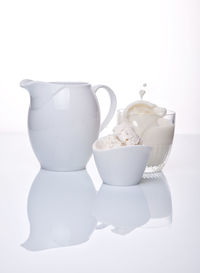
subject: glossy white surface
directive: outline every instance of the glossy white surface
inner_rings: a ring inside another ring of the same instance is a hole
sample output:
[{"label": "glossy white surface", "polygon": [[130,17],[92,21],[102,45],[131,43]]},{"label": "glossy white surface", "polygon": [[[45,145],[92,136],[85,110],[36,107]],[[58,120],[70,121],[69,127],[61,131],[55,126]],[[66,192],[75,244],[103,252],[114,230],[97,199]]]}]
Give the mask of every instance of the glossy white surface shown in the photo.
[{"label": "glossy white surface", "polygon": [[[39,164],[32,152],[27,135],[11,134],[0,134],[1,161],[0,176],[0,242],[0,272],[7,273],[41,273],[45,272],[50,273],[105,272],[112,273],[131,272],[178,273],[198,273],[200,269],[199,253],[200,249],[200,200],[199,196],[200,188],[200,165],[199,161],[200,147],[200,136],[175,136],[173,149],[168,162],[164,170],[164,177],[159,178],[131,187],[138,190],[127,191],[127,187],[122,191],[110,186],[103,185],[92,158],[89,162],[85,176],[85,180],[69,180],[59,175],[59,179],[53,176],[44,180],[42,176],[36,177],[39,171]],[[37,248],[44,246],[51,249],[40,251],[30,251],[21,246],[29,237],[30,229],[36,230]],[[74,238],[80,242],[82,237],[85,241],[87,236],[87,241],[78,245],[63,247],[66,245],[73,242]],[[47,246],[46,242],[53,241],[58,246],[52,249],[52,244]],[[133,194],[138,197],[138,202],[132,198]],[[98,230],[93,229],[97,222],[93,218],[98,220],[97,224]],[[91,217],[91,206],[94,210]],[[139,226],[145,222],[145,226]],[[46,240],[40,240],[40,236]]]},{"label": "glossy white surface", "polygon": [[[170,192],[168,188],[163,174],[158,175],[155,179],[143,179],[140,185],[128,187],[119,187],[106,185],[102,185],[98,192],[96,191],[93,183],[86,170],[74,172],[52,172],[41,170],[36,177],[31,187],[28,198],[28,215],[30,226],[29,238],[21,245],[28,250],[36,251],[75,245],[88,241],[95,230],[109,227],[113,233],[124,235],[145,224],[152,219],[159,219],[166,218],[170,222],[172,211]],[[160,201],[156,202],[155,195],[159,195]]]},{"label": "glossy white surface", "polygon": [[[81,82],[43,82],[28,80],[24,80],[19,84],[30,92],[31,104],[29,110],[28,121],[28,125],[30,140],[34,151],[41,165],[44,169],[58,171],[71,171],[84,169],[91,155],[93,142],[98,138],[99,130],[103,130],[113,117],[116,107],[116,98],[112,90],[108,87],[104,85],[100,85],[92,87],[90,84]],[[100,111],[98,101],[95,94],[99,88],[104,88],[108,93],[111,101],[109,111],[100,128]]]},{"label": "glossy white surface", "polygon": [[96,141],[93,146],[93,152],[96,165],[100,175],[104,183],[115,186],[127,186],[134,185],[138,184],[141,179],[147,164],[148,159],[151,151],[151,147],[140,145],[133,145],[122,147],[104,150],[100,149],[96,149]]}]

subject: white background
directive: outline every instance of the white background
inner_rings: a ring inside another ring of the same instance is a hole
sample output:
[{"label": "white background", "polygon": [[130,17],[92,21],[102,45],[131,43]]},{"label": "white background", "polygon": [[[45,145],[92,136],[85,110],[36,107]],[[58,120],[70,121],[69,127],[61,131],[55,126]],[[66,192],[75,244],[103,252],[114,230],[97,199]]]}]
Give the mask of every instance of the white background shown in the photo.
[{"label": "white background", "polygon": [[[138,90],[145,81],[148,85],[148,91],[146,99],[177,112],[177,118],[176,133],[200,133],[200,79],[200,41],[199,37],[200,29],[200,1],[196,0],[143,0],[131,1],[103,0],[99,1],[89,0],[58,0],[54,1],[48,0],[1,0],[0,5],[0,131],[17,131],[22,132],[26,131],[26,123],[29,97],[25,90],[19,87],[20,80],[27,78],[48,81],[87,81],[93,84],[107,84],[115,91],[118,99],[118,108],[124,107],[132,101],[138,99]],[[102,91],[101,102],[105,105],[107,98]],[[105,114],[106,107],[102,110]]]}]

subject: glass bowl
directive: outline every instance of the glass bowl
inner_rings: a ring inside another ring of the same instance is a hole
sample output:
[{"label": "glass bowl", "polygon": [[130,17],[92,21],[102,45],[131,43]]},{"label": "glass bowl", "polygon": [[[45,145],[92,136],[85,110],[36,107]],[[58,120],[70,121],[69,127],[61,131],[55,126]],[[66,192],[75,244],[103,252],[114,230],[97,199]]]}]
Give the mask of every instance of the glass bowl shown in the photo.
[{"label": "glass bowl", "polygon": [[[166,115],[161,118],[156,118],[155,120],[155,115],[147,114],[133,114],[131,122],[136,132],[142,139],[144,145],[151,146],[152,150],[144,173],[153,173],[160,172],[163,168],[166,163],[172,146],[174,134],[175,126],[175,117],[176,115],[174,111],[168,110],[167,111]],[[123,114],[124,110],[120,109],[117,113],[117,124],[120,124],[123,120]]]}]

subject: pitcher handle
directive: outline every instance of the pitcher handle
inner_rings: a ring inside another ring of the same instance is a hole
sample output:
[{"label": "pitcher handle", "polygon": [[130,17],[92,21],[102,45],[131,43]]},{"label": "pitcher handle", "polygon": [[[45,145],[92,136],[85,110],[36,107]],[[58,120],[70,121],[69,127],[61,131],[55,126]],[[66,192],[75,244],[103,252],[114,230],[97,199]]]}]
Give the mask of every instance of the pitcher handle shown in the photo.
[{"label": "pitcher handle", "polygon": [[115,93],[113,92],[111,88],[105,85],[95,85],[97,86],[93,86],[92,88],[95,93],[99,90],[97,89],[103,88],[108,92],[110,100],[110,107],[108,113],[105,118],[103,122],[101,123],[100,128],[100,132],[106,127],[113,117],[114,114],[117,106],[117,102]]}]

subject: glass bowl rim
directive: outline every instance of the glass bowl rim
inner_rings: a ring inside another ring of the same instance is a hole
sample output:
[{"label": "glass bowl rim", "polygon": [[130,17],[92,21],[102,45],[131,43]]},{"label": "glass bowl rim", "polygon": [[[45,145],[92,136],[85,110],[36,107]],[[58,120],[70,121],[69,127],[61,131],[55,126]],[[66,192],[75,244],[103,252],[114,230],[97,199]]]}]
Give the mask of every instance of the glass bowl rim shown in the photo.
[{"label": "glass bowl rim", "polygon": [[[168,109],[167,110],[167,111],[165,115],[164,114],[164,118],[166,116],[171,116],[169,115],[175,116],[176,114],[176,112],[172,110]],[[123,108],[119,108],[121,109],[117,109],[117,113],[123,112],[125,109]],[[137,116],[138,115],[142,115],[140,114],[134,114]],[[154,115],[152,114],[147,114],[150,115]]]}]

